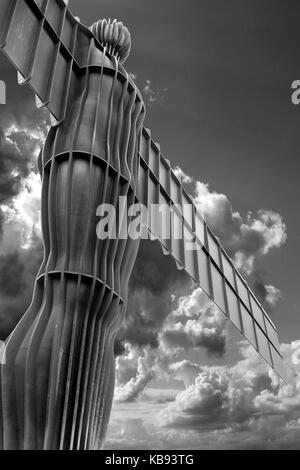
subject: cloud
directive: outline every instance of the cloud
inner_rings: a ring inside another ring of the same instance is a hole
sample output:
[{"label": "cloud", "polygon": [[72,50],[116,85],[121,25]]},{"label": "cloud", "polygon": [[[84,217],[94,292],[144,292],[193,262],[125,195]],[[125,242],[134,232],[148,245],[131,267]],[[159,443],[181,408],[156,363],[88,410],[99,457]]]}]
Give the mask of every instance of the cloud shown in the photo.
[{"label": "cloud", "polygon": [[[12,330],[25,311],[31,300],[34,278],[42,257],[43,248],[40,236],[40,190],[41,184],[37,166],[37,157],[46,135],[49,123],[48,111],[44,110],[36,110],[33,93],[28,87],[20,87],[12,83],[12,69],[8,61],[2,56],[0,60],[1,75],[8,85],[7,105],[1,108],[0,123],[0,280],[0,340],[5,339]],[[13,79],[16,84],[16,76],[14,72]]]},{"label": "cloud", "polygon": [[[149,241],[143,241],[131,281],[126,323],[118,338],[118,345],[123,344],[123,349],[118,346],[119,354],[124,353],[124,343],[136,347],[136,352],[143,364],[143,374],[139,371],[136,363],[127,382],[122,384],[125,400],[136,399],[142,393],[152,378],[171,377],[173,372],[172,364],[177,361],[179,355],[192,353],[200,349],[204,351],[210,356],[223,357],[226,350],[226,319],[216,306],[211,303],[201,289],[193,287],[187,278],[183,278],[169,257],[163,257],[159,246]],[[234,211],[225,195],[210,192],[208,186],[197,182],[195,195],[196,203],[204,206],[208,221],[223,243],[231,248],[231,254],[236,260],[243,261],[247,272],[252,271],[255,260],[269,252],[271,248],[279,246],[286,240],[286,228],[279,214],[259,210],[256,218],[249,213],[245,221]],[[257,271],[254,289],[269,312],[280,298],[280,291],[273,286],[264,282],[262,273]],[[150,353],[144,347],[156,350],[156,359],[146,360]]]},{"label": "cloud", "polygon": [[137,79],[137,75],[133,73],[129,73],[129,77],[134,81],[138,80]]},{"label": "cloud", "polygon": [[[235,366],[202,366],[187,360],[175,362],[170,369],[175,377],[184,383],[185,389],[179,392],[166,406],[164,402],[157,404],[158,389],[151,400],[153,389],[149,391],[150,401],[142,397],[133,405],[127,404],[127,412],[121,420],[118,406],[115,407],[105,446],[109,449],[149,449],[153,448],[164,449],[299,449],[300,427],[300,340],[281,346],[289,379],[288,384],[283,383],[259,358],[258,354],[248,347],[242,346],[241,350],[242,358]],[[163,396],[167,390],[161,390]]]},{"label": "cloud", "polygon": [[192,182],[192,178],[188,175],[178,166],[177,165],[174,169],[174,172],[178,179],[179,178],[183,183],[187,184],[190,184]]},{"label": "cloud", "polygon": [[287,228],[280,214],[270,210],[259,210],[255,216],[249,211],[244,220],[238,212],[234,211],[226,195],[209,190],[209,185],[198,181],[195,184],[195,189],[194,200],[204,213],[207,221],[214,232],[220,239],[223,245],[238,267],[243,270],[245,274],[249,275],[253,270],[254,264],[256,259],[267,254],[273,248],[278,248],[284,244],[287,238]]},{"label": "cloud", "polygon": [[154,377],[153,363],[155,359],[151,354],[150,348],[144,348],[142,355],[140,350],[127,344],[125,348],[127,355],[119,356],[116,360],[116,377],[115,400],[118,402],[129,402],[134,401]]},{"label": "cloud", "polygon": [[171,257],[165,257],[158,242],[146,240],[141,240],[140,248],[130,281],[130,289],[125,324],[118,336],[117,343],[117,351],[123,351],[120,343],[129,342],[134,345],[141,346],[149,345],[153,348],[157,348],[158,344],[158,336],[165,319],[171,311],[175,308],[180,296],[191,291],[191,282],[188,276],[183,272],[178,270],[174,262]]},{"label": "cloud", "polygon": [[[194,349],[203,348],[211,355],[222,356],[225,352],[225,346],[226,342],[225,329],[226,319],[222,312],[211,302],[207,302],[207,298],[201,289],[197,288],[190,295],[180,298],[178,307],[167,319],[160,335],[160,346],[170,353],[179,349],[187,350]],[[203,303],[203,297],[206,297],[206,303],[201,307]]]},{"label": "cloud", "polygon": [[[192,429],[200,433],[206,432],[212,429],[235,433],[241,432],[255,435],[258,428],[266,431],[269,422],[276,421],[282,429],[299,421],[296,431],[300,433],[300,360],[300,341],[296,341],[288,345],[283,345],[282,350],[289,377],[289,384],[284,384],[259,358],[258,354],[249,347],[243,347],[241,351],[244,358],[233,367],[203,367],[195,379],[193,384],[177,395],[176,399],[160,412],[161,425],[179,429]],[[280,432],[280,427],[272,438],[272,428],[268,430],[271,438],[277,439]]]},{"label": "cloud", "polygon": [[29,305],[31,299],[35,275],[42,258],[43,249],[41,241],[38,237],[32,237],[32,244],[30,248],[21,248],[10,254],[0,256],[0,339],[4,341],[11,332]]},{"label": "cloud", "polygon": [[38,174],[36,161],[44,138],[42,131],[28,128],[20,129],[15,125],[11,125],[6,129],[0,130],[0,280],[0,339],[5,339],[12,330],[30,302],[35,274],[42,257],[43,249],[41,239],[40,216],[40,196],[41,182]]},{"label": "cloud", "polygon": [[14,69],[4,54],[1,54],[0,61],[1,79],[4,80],[7,86],[7,101],[6,105],[1,107],[0,120],[0,128],[5,130],[12,126],[16,126],[20,130],[25,129],[29,129],[35,132],[42,132],[44,135],[47,131],[47,128],[49,124],[49,114],[46,108],[40,109],[36,108],[34,95],[30,87],[26,85],[22,86],[17,85],[17,75]]},{"label": "cloud", "polygon": [[37,169],[34,161],[34,157],[37,151],[37,141],[27,132],[11,129],[5,132],[1,128],[0,133],[0,204],[6,203],[12,198],[18,195],[21,189],[23,179],[29,176],[31,172],[37,171]]},{"label": "cloud", "polygon": [[146,104],[150,107],[151,107],[155,104],[162,104],[164,100],[164,97],[167,91],[167,87],[162,90],[155,90],[151,81],[146,79],[146,83],[142,89],[142,91],[145,97]]},{"label": "cloud", "polygon": [[141,339],[145,340],[145,336],[138,330],[139,341],[135,340],[133,344],[127,339],[124,345],[124,351],[116,359],[116,381],[115,400],[119,402],[130,402],[137,399],[144,391],[147,385],[154,379],[165,379],[176,378],[179,372],[173,362],[183,353],[191,351],[197,351],[201,349],[211,356],[221,356],[225,353],[226,337],[225,331],[226,319],[223,314],[212,303],[208,301],[206,296],[199,288],[193,290],[190,294],[180,297],[176,307],[165,317],[163,322],[156,324],[156,330],[152,327],[152,333],[156,331],[156,341],[154,347],[149,339],[149,335],[142,345],[137,343],[142,343]]},{"label": "cloud", "polygon": [[183,382],[186,388],[187,388],[193,384],[195,379],[199,374],[201,370],[201,366],[186,359],[184,360],[173,363],[170,367],[170,371],[173,373],[173,377],[178,380]]},{"label": "cloud", "polygon": [[254,274],[254,291],[258,299],[269,313],[272,311],[282,297],[281,291],[273,285],[266,284],[265,278],[266,276],[264,272],[260,270],[255,270],[253,274]]},{"label": "cloud", "polygon": [[266,297],[266,302],[269,306],[269,310],[275,306],[281,297],[282,295],[280,290],[274,286],[270,285],[267,285],[265,286],[267,294]]},{"label": "cloud", "polygon": [[[195,291],[193,296],[189,297],[193,290],[188,277],[178,270],[170,257],[164,257],[158,244],[148,241],[142,241],[137,260],[130,283],[130,292],[125,326],[120,332],[116,345],[116,354],[123,354],[125,341],[141,347],[148,345],[153,348],[163,347],[170,355],[172,351],[196,349],[203,347],[212,354],[223,356],[225,349],[224,317],[217,310],[210,306],[204,314],[199,307],[200,296]],[[271,312],[281,295],[279,290],[265,281],[265,274],[255,270],[255,261],[268,253],[272,248],[281,246],[286,240],[286,227],[280,215],[270,211],[259,211],[255,217],[249,212],[244,220],[239,213],[234,211],[226,195],[210,191],[208,185],[200,182],[195,182],[195,203],[204,211],[208,222],[238,266],[247,274],[254,274],[254,290],[268,312]],[[175,315],[180,297],[185,297],[178,309],[185,307],[185,313],[179,319],[179,312]],[[188,182],[193,180],[178,167],[177,174]],[[195,316],[188,318],[188,311],[195,308]],[[192,305],[198,295],[197,302]]]}]

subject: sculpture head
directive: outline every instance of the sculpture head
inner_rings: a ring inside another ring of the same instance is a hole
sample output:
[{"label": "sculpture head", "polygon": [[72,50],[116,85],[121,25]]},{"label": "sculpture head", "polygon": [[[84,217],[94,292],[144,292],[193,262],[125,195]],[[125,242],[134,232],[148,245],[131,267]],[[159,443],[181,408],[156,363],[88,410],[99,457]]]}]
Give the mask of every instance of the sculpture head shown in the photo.
[{"label": "sculpture head", "polygon": [[122,24],[124,23],[117,21],[115,18],[111,23],[111,20],[102,19],[94,23],[90,28],[95,37],[103,46],[107,48],[108,52],[115,56],[117,60],[119,60],[121,64],[126,60],[129,55],[131,47],[131,36],[129,31],[127,27]]}]

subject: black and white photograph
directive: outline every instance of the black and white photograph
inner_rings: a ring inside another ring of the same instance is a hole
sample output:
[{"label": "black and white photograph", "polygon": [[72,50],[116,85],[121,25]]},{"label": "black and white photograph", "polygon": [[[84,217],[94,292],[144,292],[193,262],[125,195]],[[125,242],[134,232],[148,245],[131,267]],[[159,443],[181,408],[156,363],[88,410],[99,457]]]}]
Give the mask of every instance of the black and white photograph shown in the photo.
[{"label": "black and white photograph", "polygon": [[300,2],[291,0],[0,0],[0,451],[99,451],[101,465],[141,468],[154,465],[200,465],[200,451],[239,451],[300,450],[300,334],[299,259],[300,229],[299,214],[300,138]]}]

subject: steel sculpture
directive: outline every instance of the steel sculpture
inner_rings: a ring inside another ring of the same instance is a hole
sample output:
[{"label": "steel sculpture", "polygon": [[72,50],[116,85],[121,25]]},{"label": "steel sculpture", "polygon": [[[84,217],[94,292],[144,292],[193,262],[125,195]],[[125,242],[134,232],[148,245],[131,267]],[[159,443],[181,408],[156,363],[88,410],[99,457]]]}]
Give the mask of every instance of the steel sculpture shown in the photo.
[{"label": "steel sculpture", "polygon": [[[129,238],[100,240],[96,234],[96,211],[100,203],[110,203],[117,207],[121,195],[130,203],[165,204],[172,208],[170,237],[164,238],[161,217],[150,215],[148,221],[149,234],[161,243],[164,254],[169,254],[211,298],[283,379],[284,369],[275,326],[229,258],[199,212],[147,129],[143,127],[145,108],[140,92],[122,65],[130,51],[130,33],[121,22],[101,20],[88,29],[72,16],[65,0],[1,0],[0,21],[0,47],[17,70],[19,84],[28,84],[35,93],[37,106],[49,108],[52,125],[39,160],[39,167],[42,178],[42,229],[44,244],[44,258],[36,279],[31,305],[6,341],[6,362],[1,366],[0,385],[0,449],[96,449],[101,447],[109,419],[114,387],[114,339],[123,321],[128,293],[128,283],[140,242]],[[189,250],[186,243],[192,239],[197,250]],[[183,237],[174,236],[181,230]]]}]

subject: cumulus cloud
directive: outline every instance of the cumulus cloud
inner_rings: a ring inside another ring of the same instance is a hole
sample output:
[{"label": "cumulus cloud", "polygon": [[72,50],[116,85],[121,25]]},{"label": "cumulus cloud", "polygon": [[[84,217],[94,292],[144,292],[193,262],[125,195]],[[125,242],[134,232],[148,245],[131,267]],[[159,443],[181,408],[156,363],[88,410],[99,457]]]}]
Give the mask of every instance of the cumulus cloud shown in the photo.
[{"label": "cumulus cloud", "polygon": [[[119,402],[130,402],[138,398],[152,379],[165,379],[176,378],[179,373],[179,363],[174,366],[174,361],[183,353],[202,350],[211,356],[221,356],[225,353],[226,337],[225,327],[227,318],[208,300],[206,295],[199,289],[195,289],[190,294],[180,297],[176,307],[165,317],[163,322],[156,326],[156,342],[154,348],[148,337],[147,344],[138,345],[136,339],[133,345],[128,339],[124,346],[123,354],[118,356],[116,360],[116,381],[115,400]],[[146,337],[140,334],[139,343]]]},{"label": "cumulus cloud", "polygon": [[201,366],[197,364],[185,359],[186,360],[179,361],[172,364],[169,369],[175,379],[183,382],[186,388],[187,388],[193,384],[196,378],[199,374],[201,370]]},{"label": "cumulus cloud", "polygon": [[190,295],[180,298],[178,308],[168,317],[166,322],[160,335],[160,346],[170,353],[179,349],[187,351],[191,349],[204,348],[210,355],[222,356],[225,352],[225,346],[226,342],[225,329],[226,319],[222,312],[211,302],[206,302],[201,308],[205,295],[201,289],[195,289]]},{"label": "cumulus cloud", "polygon": [[125,348],[126,352],[125,355],[119,356],[116,361],[116,377],[115,400],[118,402],[129,402],[134,401],[154,377],[154,372],[153,367],[155,359],[152,354],[149,347],[144,349],[142,351],[127,344]]},{"label": "cumulus cloud", "polygon": [[[161,425],[176,428],[194,430],[201,434],[211,429],[234,433],[241,432],[255,435],[258,428],[270,435],[268,439],[272,444],[272,439],[277,440],[281,431],[287,427],[295,425],[300,416],[300,363],[299,359],[300,349],[300,341],[295,341],[288,345],[283,345],[282,349],[289,378],[288,384],[283,383],[259,358],[258,354],[248,347],[243,347],[241,351],[244,358],[233,367],[203,367],[190,386],[185,379],[186,389],[177,395],[176,399],[160,412]],[[273,436],[269,424],[275,421],[280,425]],[[299,436],[300,428],[300,420],[296,429]],[[189,367],[188,362],[183,368]]]},{"label": "cumulus cloud", "polygon": [[[258,354],[252,349],[243,345],[241,349],[242,358],[235,366],[202,366],[187,360],[175,362],[170,369],[175,377],[184,383],[184,387],[167,406],[163,403],[158,406],[154,400],[150,402],[142,399],[135,405],[131,412],[136,417],[115,422],[113,417],[105,448],[141,449],[299,449],[300,431],[300,340],[280,346],[289,378],[288,384],[283,383],[259,358]],[[114,415],[119,416],[117,408]]]},{"label": "cumulus cloud", "polygon": [[253,270],[255,260],[260,257],[267,254],[273,248],[278,248],[284,244],[287,238],[287,228],[280,214],[270,210],[259,210],[255,215],[249,211],[244,220],[238,212],[233,210],[231,204],[226,195],[210,190],[208,184],[197,181],[195,185],[195,191],[194,198],[196,205],[199,205],[205,216],[208,223],[214,232],[220,239],[226,250],[233,259],[238,267],[243,270],[245,274],[249,275]]}]

